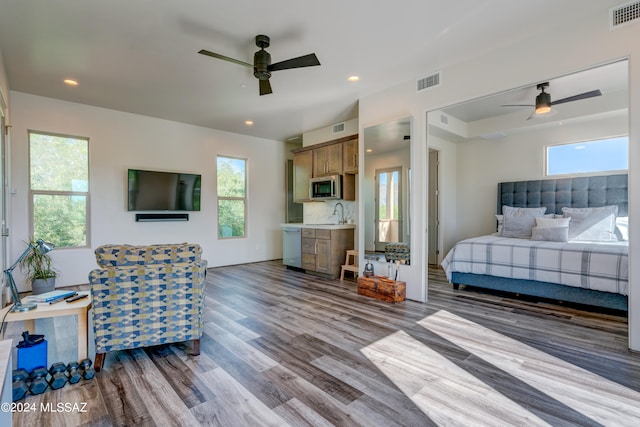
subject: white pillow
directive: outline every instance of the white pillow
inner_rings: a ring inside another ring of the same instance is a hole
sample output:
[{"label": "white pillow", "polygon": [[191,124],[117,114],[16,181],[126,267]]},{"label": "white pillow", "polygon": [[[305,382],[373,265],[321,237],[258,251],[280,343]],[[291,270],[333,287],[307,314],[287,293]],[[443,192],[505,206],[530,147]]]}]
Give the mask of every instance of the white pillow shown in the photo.
[{"label": "white pillow", "polygon": [[628,217],[616,217],[616,236],[619,238],[617,239],[623,241],[627,241],[629,240],[628,231]]},{"label": "white pillow", "polygon": [[571,219],[570,217],[564,218],[550,218],[545,216],[541,218],[536,218],[536,228],[548,228],[565,227],[569,227],[569,223]]},{"label": "white pillow", "polygon": [[531,238],[533,228],[536,224],[536,218],[543,217],[546,211],[546,207],[534,208],[518,208],[504,205],[502,209],[503,217],[503,225],[502,236],[506,237],[525,238]]},{"label": "white pillow", "polygon": [[532,228],[532,235],[531,240],[538,241],[545,241],[564,242],[568,242],[568,237],[569,227],[538,227],[540,226]]},{"label": "white pillow", "polygon": [[541,218],[536,218],[536,226],[532,230],[532,235],[531,240],[544,241],[567,242],[569,233],[569,225],[571,218],[555,218],[546,216]]},{"label": "white pillow", "polygon": [[564,218],[571,218],[569,226],[569,240],[584,241],[617,241],[618,239],[615,233],[616,225],[616,217],[618,209],[616,204],[611,206],[589,208],[562,208]]},{"label": "white pillow", "polygon": [[498,235],[501,235],[502,233],[504,218],[503,220],[503,215],[497,215],[499,214],[495,215],[497,222],[497,231]]}]

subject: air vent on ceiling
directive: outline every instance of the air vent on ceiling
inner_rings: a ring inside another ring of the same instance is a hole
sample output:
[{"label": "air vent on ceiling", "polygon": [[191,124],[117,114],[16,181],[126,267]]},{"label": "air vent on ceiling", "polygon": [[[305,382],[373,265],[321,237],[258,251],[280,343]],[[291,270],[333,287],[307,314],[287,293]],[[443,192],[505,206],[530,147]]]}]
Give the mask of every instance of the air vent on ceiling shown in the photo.
[{"label": "air vent on ceiling", "polygon": [[335,134],[340,133],[345,131],[345,122],[333,125],[332,129],[332,133]]},{"label": "air vent on ceiling", "polygon": [[417,80],[417,92],[440,85],[440,73],[439,71],[427,76],[426,76]]},{"label": "air vent on ceiling", "polygon": [[627,24],[640,20],[640,1],[632,1],[619,6],[613,7],[609,9],[610,13],[610,29],[615,29]]}]

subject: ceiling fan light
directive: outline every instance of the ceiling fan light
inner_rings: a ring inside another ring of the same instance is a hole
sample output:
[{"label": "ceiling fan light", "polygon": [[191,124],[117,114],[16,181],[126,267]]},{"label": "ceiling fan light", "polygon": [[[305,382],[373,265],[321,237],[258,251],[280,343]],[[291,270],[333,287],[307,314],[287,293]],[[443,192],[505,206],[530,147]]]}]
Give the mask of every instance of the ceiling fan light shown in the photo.
[{"label": "ceiling fan light", "polygon": [[543,114],[547,113],[551,111],[551,103],[550,94],[543,91],[543,92],[539,94],[536,98],[536,103],[535,114]]}]

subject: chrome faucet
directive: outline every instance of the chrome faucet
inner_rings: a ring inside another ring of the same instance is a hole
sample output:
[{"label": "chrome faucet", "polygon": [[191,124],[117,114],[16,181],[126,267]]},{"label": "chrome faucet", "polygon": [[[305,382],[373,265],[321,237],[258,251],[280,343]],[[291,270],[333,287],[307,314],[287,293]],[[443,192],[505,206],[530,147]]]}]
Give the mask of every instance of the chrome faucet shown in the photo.
[{"label": "chrome faucet", "polygon": [[334,209],[333,215],[336,215],[337,209],[339,205],[341,208],[341,214],[339,222],[339,224],[345,224],[346,222],[344,218],[344,207],[341,202],[337,202]]}]

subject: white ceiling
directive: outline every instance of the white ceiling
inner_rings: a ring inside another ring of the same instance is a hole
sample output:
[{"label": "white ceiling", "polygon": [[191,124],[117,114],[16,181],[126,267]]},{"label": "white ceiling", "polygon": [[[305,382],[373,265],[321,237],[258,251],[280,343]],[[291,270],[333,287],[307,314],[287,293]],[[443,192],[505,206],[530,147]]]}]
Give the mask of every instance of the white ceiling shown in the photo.
[{"label": "white ceiling", "polygon": [[[11,90],[55,98],[281,141],[330,124],[357,117],[357,101],[363,96],[427,74],[557,26],[568,26],[593,13],[604,13],[619,1],[548,0],[526,1],[500,0],[398,0],[391,2],[328,0],[316,2],[293,0],[250,1],[194,0],[121,0],[99,1],[75,0],[2,0],[0,7],[0,48]],[[273,63],[315,52],[322,66],[274,72],[271,81],[274,94],[259,97],[257,81],[248,68],[197,54],[201,48],[252,63],[257,33],[271,36],[270,51]],[[79,80],[78,87],[68,87],[61,82],[65,77]],[[354,73],[362,77],[358,83],[349,83],[346,78]],[[243,121],[252,120],[255,124],[248,128]]]}]

